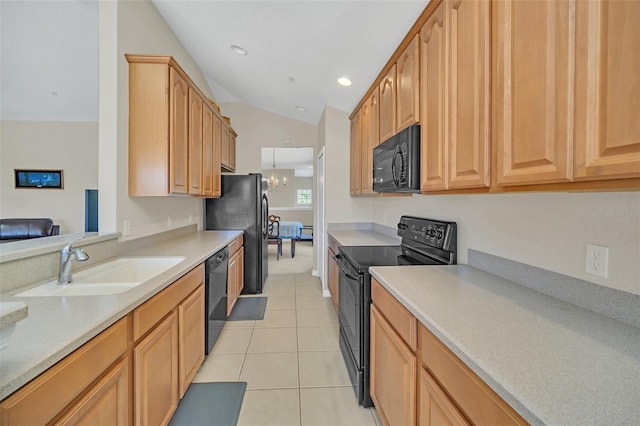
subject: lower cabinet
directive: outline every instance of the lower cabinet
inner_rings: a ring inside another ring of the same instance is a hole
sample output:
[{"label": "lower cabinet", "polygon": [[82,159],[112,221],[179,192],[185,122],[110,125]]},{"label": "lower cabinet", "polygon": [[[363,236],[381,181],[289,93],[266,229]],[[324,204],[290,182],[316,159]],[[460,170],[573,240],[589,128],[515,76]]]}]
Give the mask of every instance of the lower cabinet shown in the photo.
[{"label": "lower cabinet", "polygon": [[227,280],[227,316],[230,315],[244,286],[244,258],[243,237],[241,236],[229,245],[228,275]]},{"label": "lower cabinet", "polygon": [[376,279],[372,277],[371,336],[371,373],[370,392],[378,413],[384,425],[416,425],[426,426],[483,424],[492,425],[527,425],[526,421],[483,381],[405,308]]},{"label": "lower cabinet", "polygon": [[158,325],[135,347],[133,352],[134,366],[134,379],[135,425],[156,425],[167,424],[177,407],[178,399],[178,320],[176,312],[172,312],[169,316]]},{"label": "lower cabinet", "polygon": [[374,306],[371,306],[371,368],[370,389],[372,398],[379,414],[384,423],[390,425],[412,425],[416,423],[416,411],[415,407],[416,393],[416,356]]},{"label": "lower cabinet", "polygon": [[168,423],[201,364],[204,358],[204,268],[201,264],[157,294],[0,403],[0,425],[74,424],[99,425],[159,425]]}]

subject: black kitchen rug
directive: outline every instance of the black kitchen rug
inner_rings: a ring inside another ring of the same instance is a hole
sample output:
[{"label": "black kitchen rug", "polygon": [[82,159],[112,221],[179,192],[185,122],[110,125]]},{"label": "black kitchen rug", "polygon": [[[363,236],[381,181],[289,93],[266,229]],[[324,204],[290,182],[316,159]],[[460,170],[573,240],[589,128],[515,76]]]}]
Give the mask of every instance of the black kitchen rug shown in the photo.
[{"label": "black kitchen rug", "polygon": [[213,382],[211,383],[192,383],[179,404],[175,413],[170,422],[169,426],[235,426],[238,420],[247,382]]},{"label": "black kitchen rug", "polygon": [[231,313],[227,319],[229,321],[237,321],[260,320],[264,319],[264,317],[267,301],[267,297],[243,297],[238,299]]}]

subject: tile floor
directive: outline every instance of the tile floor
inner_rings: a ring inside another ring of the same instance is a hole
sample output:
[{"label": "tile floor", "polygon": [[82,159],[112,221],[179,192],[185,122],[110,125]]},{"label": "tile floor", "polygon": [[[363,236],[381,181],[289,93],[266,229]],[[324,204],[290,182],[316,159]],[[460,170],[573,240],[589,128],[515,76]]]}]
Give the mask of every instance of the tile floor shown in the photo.
[{"label": "tile floor", "polygon": [[247,386],[238,423],[243,426],[273,425],[278,426],[310,425],[325,426],[376,426],[378,420],[374,409],[364,409],[357,404],[339,348],[337,318],[329,298],[322,297],[320,281],[308,274],[269,275],[263,295],[268,297],[264,320],[257,321],[231,321],[227,323],[213,350],[201,367],[193,382],[234,381],[247,381]]}]

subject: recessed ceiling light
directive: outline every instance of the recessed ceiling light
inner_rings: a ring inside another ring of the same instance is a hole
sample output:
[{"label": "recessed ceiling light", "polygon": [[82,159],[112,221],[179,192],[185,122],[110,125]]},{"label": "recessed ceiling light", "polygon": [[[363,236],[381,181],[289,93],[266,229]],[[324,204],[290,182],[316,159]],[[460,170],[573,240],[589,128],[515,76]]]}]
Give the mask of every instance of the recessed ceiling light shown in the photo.
[{"label": "recessed ceiling light", "polygon": [[296,106],[295,109],[301,112],[303,112],[307,110],[304,107],[300,106]]},{"label": "recessed ceiling light", "polygon": [[347,77],[346,76],[342,76],[337,79],[337,82],[341,85],[347,87],[351,85],[352,84],[351,80]]},{"label": "recessed ceiling light", "polygon": [[239,46],[235,45],[231,45],[230,48],[236,53],[240,55],[247,55],[248,53],[245,49]]}]

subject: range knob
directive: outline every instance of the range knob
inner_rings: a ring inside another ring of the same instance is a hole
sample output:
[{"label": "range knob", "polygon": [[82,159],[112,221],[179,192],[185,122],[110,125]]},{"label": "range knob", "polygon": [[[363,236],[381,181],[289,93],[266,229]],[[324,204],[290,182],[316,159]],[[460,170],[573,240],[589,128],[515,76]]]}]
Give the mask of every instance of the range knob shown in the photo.
[{"label": "range knob", "polygon": [[429,232],[429,236],[432,238],[434,238],[436,234],[436,231],[433,229],[432,228]]},{"label": "range knob", "polygon": [[437,232],[437,239],[442,239],[443,235],[443,231],[439,229]]}]

